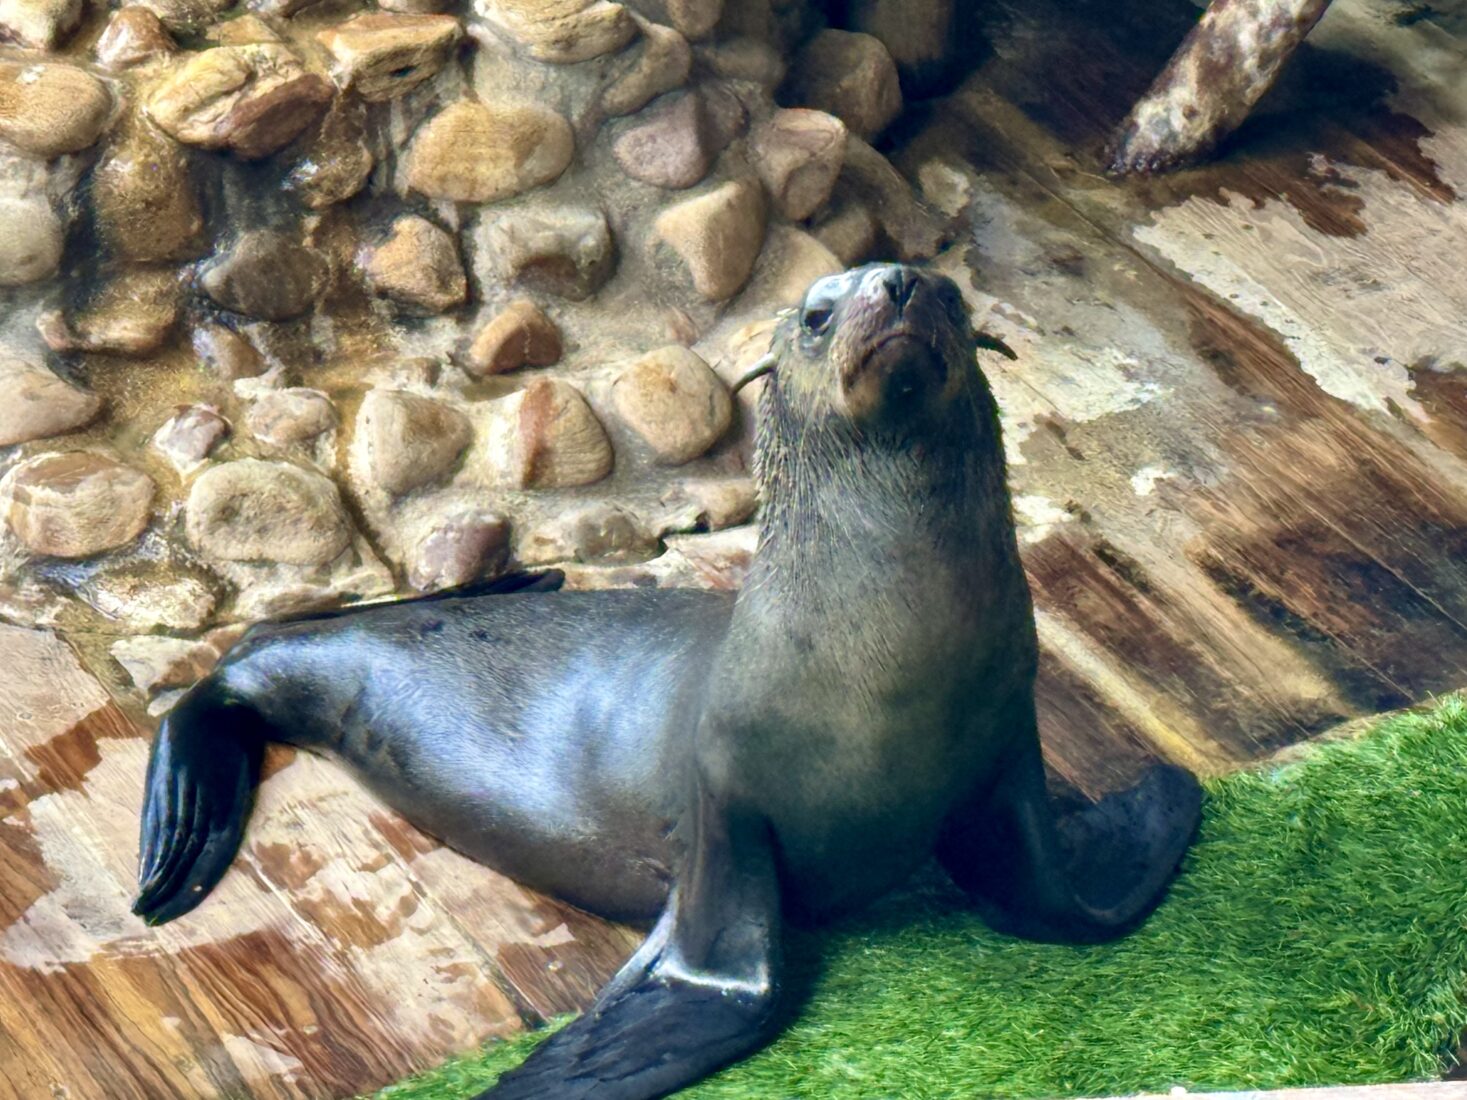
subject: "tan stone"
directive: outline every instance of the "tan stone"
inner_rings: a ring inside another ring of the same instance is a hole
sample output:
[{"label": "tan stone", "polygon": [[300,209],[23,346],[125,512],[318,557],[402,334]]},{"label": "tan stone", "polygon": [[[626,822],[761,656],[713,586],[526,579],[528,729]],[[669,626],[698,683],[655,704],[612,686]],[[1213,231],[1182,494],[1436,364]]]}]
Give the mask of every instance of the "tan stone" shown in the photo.
[{"label": "tan stone", "polygon": [[71,559],[88,557],[132,543],[149,524],[155,485],[144,473],[105,457],[84,451],[42,455],[21,464],[9,475],[10,504],[7,515],[12,532],[29,551],[44,555]]},{"label": "tan stone", "polygon": [[408,153],[407,180],[410,187],[430,197],[477,203],[496,201],[553,181],[568,167],[574,152],[574,139],[569,123],[555,111],[534,105],[492,105],[463,100],[448,106],[423,125],[414,137]]},{"label": "tan stone", "polygon": [[840,187],[866,206],[875,217],[894,248],[896,258],[905,261],[931,259],[943,245],[945,232],[942,222],[916,196],[911,186],[887,158],[866,142],[851,134],[848,138]]},{"label": "tan stone", "polygon": [[332,86],[320,76],[305,72],[298,58],[281,44],[264,43],[247,45],[215,47],[190,56],[147,98],[145,110],[160,127],[179,141],[209,149],[228,149],[247,159],[265,157],[281,149],[318,118],[334,95]]},{"label": "tan stone", "polygon": [[689,78],[692,62],[692,51],[685,37],[670,27],[639,21],[642,35],[637,46],[628,51],[629,60],[623,61],[612,79],[601,93],[600,106],[603,113],[612,117],[629,114],[639,110],[657,96],[683,86]]},{"label": "tan stone", "polygon": [[750,477],[712,479],[698,478],[681,482],[661,498],[659,503],[670,510],[662,521],[658,533],[663,535],[675,532],[715,531],[743,523],[752,516],[759,503],[757,487]]},{"label": "tan stone", "polygon": [[205,246],[203,216],[186,157],[177,145],[145,124],[133,127],[122,142],[111,147],[93,172],[92,196],[97,232],[104,242],[121,258],[143,262],[189,259],[198,256]]},{"label": "tan stone", "polygon": [[333,58],[332,76],[342,88],[352,90],[368,102],[380,102],[401,96],[438,73],[463,35],[458,19],[445,15],[410,15],[378,12],[361,14],[318,33],[316,38]]},{"label": "tan stone", "polygon": [[787,109],[778,111],[753,131],[750,146],[754,165],[770,194],[776,210],[791,221],[801,221],[813,215],[829,198],[843,164],[847,133],[845,125],[833,115],[809,109]]},{"label": "tan stone", "polygon": [[158,350],[173,331],[181,310],[181,291],[176,273],[172,269],[139,268],[125,271],[105,284],[75,316],[69,319],[60,311],[48,311],[38,318],[37,327],[48,346],[59,353],[94,352],[136,357],[146,356]]},{"label": "tan stone", "polygon": [[198,32],[211,24],[224,12],[234,5],[235,0],[137,0],[137,2],[155,13],[163,24],[172,32],[189,34]]},{"label": "tan stone", "polygon": [[623,5],[602,0],[478,0],[477,8],[484,21],[537,60],[557,64],[581,62],[618,50],[628,45],[637,34],[637,25]]},{"label": "tan stone", "polygon": [[702,96],[693,91],[670,95],[640,114],[613,142],[612,152],[623,171],[632,178],[661,188],[682,189],[693,186],[707,175],[717,151],[711,121]]},{"label": "tan stone", "polygon": [[113,100],[105,85],[87,72],[68,64],[0,62],[0,139],[25,153],[47,159],[88,148],[99,139],[112,114]]},{"label": "tan stone", "polygon": [[639,516],[617,505],[599,502],[578,506],[567,512],[542,522],[530,529],[516,542],[516,559],[524,566],[546,565],[559,562],[580,561],[626,562],[649,558],[659,550],[660,541]]},{"label": "tan stone", "polygon": [[244,459],[210,467],[192,485],[187,503],[185,529],[190,543],[199,553],[223,561],[274,562],[297,565],[321,565],[331,562],[350,546],[351,532],[336,485],[323,475],[286,463]]},{"label": "tan stone", "polygon": [[102,409],[102,401],[98,396],[75,387],[43,368],[15,360],[0,360],[0,448],[81,429],[95,419]]},{"label": "tan stone", "polygon": [[289,184],[311,209],[320,209],[345,201],[360,192],[366,184],[374,165],[374,157],[365,140],[365,106],[349,97],[337,97],[320,125],[309,139],[299,161],[289,176]]},{"label": "tan stone", "polygon": [[442,313],[466,301],[467,281],[455,238],[441,228],[416,215],[405,215],[394,221],[387,241],[365,251],[361,262],[367,280],[375,292],[412,309],[431,314]]},{"label": "tan stone", "polygon": [[681,258],[698,293],[711,300],[724,300],[737,292],[749,278],[762,246],[765,228],[765,212],[762,188],[753,180],[734,180],[663,210],[654,223],[657,236]]},{"label": "tan stone", "polygon": [[649,353],[619,375],[612,387],[613,402],[620,417],[652,450],[660,463],[672,465],[682,464],[706,452],[727,431],[732,417],[732,401],[725,385],[701,357],[681,345],[669,345]]},{"label": "tan stone", "polygon": [[187,473],[198,467],[229,433],[229,424],[212,405],[191,405],[178,407],[173,414],[153,435],[151,445],[181,472]]},{"label": "tan stone", "polygon": [[508,521],[494,513],[478,508],[454,513],[432,524],[426,532],[407,552],[407,572],[409,583],[418,591],[430,591],[463,585],[498,574],[503,568],[508,555],[510,527]]},{"label": "tan stone", "polygon": [[476,336],[467,353],[465,365],[470,372],[479,376],[502,373],[526,367],[545,367],[555,364],[563,353],[563,342],[559,327],[530,299],[516,299],[493,317]]},{"label": "tan stone", "polygon": [[550,489],[585,485],[601,480],[612,470],[614,452],[602,426],[578,390],[559,380],[537,379],[521,390],[495,402],[486,447],[491,472],[497,482],[508,488]]},{"label": "tan stone", "polygon": [[122,69],[176,51],[176,44],[155,13],[143,6],[127,6],[115,12],[93,48],[98,63],[110,69]]},{"label": "tan stone", "polygon": [[55,49],[80,23],[84,6],[82,0],[0,0],[0,38],[17,43],[22,47],[45,50]]},{"label": "tan stone", "polygon": [[485,223],[481,234],[491,276],[505,283],[517,283],[538,291],[576,300],[586,299],[610,278],[617,259],[607,218],[600,208],[552,204],[518,206],[504,211]]},{"label": "tan stone", "polygon": [[217,24],[210,28],[210,35],[217,44],[223,46],[232,46],[265,43],[283,43],[285,39],[272,22],[261,16],[253,13],[247,13]]},{"label": "tan stone", "polygon": [[247,339],[233,330],[222,325],[206,323],[193,330],[191,338],[193,348],[203,364],[224,380],[231,382],[238,379],[258,376],[268,368],[261,355]]},{"label": "tan stone", "polygon": [[901,111],[902,96],[896,67],[881,40],[866,34],[828,29],[813,35],[797,56],[792,68],[795,97],[801,105],[816,108],[840,118],[854,135],[870,140],[887,127]]},{"label": "tan stone", "polygon": [[959,39],[955,31],[955,0],[854,0],[847,13],[847,26],[880,39],[898,68],[904,88],[910,93],[931,94],[939,83]]},{"label": "tan stone", "polygon": [[53,277],[58,271],[64,244],[63,228],[59,219],[49,203],[40,194],[29,197],[0,197],[0,286],[17,286],[41,281]]},{"label": "tan stone", "polygon": [[869,258],[875,248],[880,228],[869,207],[856,199],[842,199],[814,228],[813,235],[847,267],[854,266]]},{"label": "tan stone", "polygon": [[406,393],[374,389],[366,395],[358,415],[356,428],[368,482],[395,497],[445,479],[472,438],[471,425],[463,413],[438,401]]},{"label": "tan stone", "polygon": [[251,434],[262,441],[277,448],[309,443],[338,426],[339,418],[334,405],[326,394],[314,389],[295,387],[262,393],[250,406],[245,415],[245,423]]}]

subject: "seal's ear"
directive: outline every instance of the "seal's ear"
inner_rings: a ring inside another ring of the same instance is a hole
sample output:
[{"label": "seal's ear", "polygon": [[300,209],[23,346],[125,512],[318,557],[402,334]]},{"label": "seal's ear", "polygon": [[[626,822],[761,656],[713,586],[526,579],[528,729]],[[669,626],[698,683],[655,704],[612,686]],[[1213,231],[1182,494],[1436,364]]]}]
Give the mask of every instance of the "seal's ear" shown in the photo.
[{"label": "seal's ear", "polygon": [[996,351],[1000,353],[1010,360],[1018,360],[1018,355],[1006,343],[997,337],[980,329],[976,334],[976,343],[979,348]]},{"label": "seal's ear", "polygon": [[770,353],[762,358],[732,386],[732,391],[735,395],[744,387],[759,378],[771,373],[776,367],[778,360],[774,354]]}]

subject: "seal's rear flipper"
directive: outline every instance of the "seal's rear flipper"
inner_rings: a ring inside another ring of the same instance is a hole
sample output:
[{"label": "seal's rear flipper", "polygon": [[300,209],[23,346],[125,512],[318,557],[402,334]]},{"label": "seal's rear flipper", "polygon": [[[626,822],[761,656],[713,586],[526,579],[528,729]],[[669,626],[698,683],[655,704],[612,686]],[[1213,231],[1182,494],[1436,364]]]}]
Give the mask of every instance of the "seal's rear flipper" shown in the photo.
[{"label": "seal's rear flipper", "polygon": [[779,897],[770,833],[763,821],[732,821],[709,805],[705,794],[694,847],[661,919],[641,948],[614,977],[588,1011],[537,1049],[522,1066],[506,1074],[478,1100],[649,1100],[673,1092],[766,1043],[774,1030],[779,989]]},{"label": "seal's rear flipper", "polygon": [[238,847],[251,806],[263,754],[264,732],[252,710],[221,700],[216,682],[210,677],[193,688],[166,717],[153,744],[147,773],[140,845],[139,893],[132,910],[152,925],[171,921],[196,907],[227,870]]},{"label": "seal's rear flipper", "polygon": [[1139,924],[1159,903],[1194,835],[1200,814],[1201,788],[1193,775],[1171,765],[1156,765],[1135,787],[1106,798],[1056,824],[1048,801],[1037,735],[1032,726],[1032,704],[1022,709],[1026,725],[1013,756],[999,770],[1000,784],[954,816],[938,846],[938,855],[955,882],[973,896],[990,924],[999,931],[1029,939],[1057,942],[1103,942],[1125,934]]}]

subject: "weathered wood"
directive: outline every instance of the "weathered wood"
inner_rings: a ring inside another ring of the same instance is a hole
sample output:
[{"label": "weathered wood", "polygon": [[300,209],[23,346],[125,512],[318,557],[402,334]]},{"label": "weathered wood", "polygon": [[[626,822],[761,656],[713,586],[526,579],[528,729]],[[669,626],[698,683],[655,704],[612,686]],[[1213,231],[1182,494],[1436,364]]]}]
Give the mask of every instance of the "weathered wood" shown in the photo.
[{"label": "weathered wood", "polygon": [[1354,1086],[1173,1094],[1158,1094],[1154,1097],[1138,1096],[1130,1100],[1162,1100],[1181,1095],[1218,1100],[1463,1100],[1467,1095],[1467,1085],[1452,1083],[1407,1083],[1373,1086]]}]

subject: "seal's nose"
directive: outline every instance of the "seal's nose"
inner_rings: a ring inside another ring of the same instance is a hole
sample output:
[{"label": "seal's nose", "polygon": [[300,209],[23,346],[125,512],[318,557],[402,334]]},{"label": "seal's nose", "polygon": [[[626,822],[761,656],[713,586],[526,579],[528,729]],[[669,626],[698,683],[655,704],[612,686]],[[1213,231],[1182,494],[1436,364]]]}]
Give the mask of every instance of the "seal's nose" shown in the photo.
[{"label": "seal's nose", "polygon": [[889,265],[881,271],[880,277],[883,288],[894,303],[899,314],[904,311],[921,280],[921,276],[916,269],[903,265]]}]

